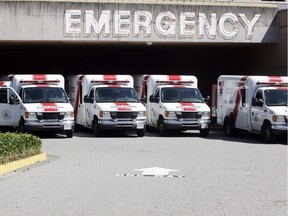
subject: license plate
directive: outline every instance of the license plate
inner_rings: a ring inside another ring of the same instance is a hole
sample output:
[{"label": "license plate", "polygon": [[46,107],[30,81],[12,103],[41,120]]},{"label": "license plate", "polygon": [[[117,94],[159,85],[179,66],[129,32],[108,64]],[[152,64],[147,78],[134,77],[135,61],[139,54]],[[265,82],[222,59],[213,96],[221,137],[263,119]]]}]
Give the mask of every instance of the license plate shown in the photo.
[{"label": "license plate", "polygon": [[71,130],[72,129],[72,125],[64,125],[64,130]]},{"label": "license plate", "polygon": [[144,129],[144,125],[146,125],[144,123],[140,123],[138,124],[137,125],[137,129]]}]

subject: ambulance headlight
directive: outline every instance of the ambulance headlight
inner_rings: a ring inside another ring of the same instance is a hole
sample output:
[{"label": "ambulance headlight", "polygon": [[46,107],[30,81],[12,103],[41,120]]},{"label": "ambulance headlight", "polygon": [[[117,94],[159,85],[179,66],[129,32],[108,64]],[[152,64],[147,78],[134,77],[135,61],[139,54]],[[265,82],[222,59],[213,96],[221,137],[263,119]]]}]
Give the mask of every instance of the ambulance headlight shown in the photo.
[{"label": "ambulance headlight", "polygon": [[142,111],[138,112],[137,118],[138,117],[142,118],[140,117],[146,117],[147,114],[146,111]]},{"label": "ambulance headlight", "polygon": [[285,122],[285,116],[281,116],[273,115],[272,118],[273,121],[276,122]]},{"label": "ambulance headlight", "polygon": [[[200,115],[202,115],[202,118],[210,118],[210,112],[206,111],[207,112],[200,112],[201,114]],[[198,114],[199,115],[199,111]]]},{"label": "ambulance headlight", "polygon": [[36,118],[36,113],[32,112],[25,112],[25,118]]},{"label": "ambulance headlight", "polygon": [[110,112],[104,111],[100,111],[99,114],[100,117],[107,117],[105,118],[110,117]]},{"label": "ambulance headlight", "polygon": [[[74,118],[74,112],[66,112],[65,114],[65,118]],[[61,113],[60,112],[60,114],[61,114]]]},{"label": "ambulance headlight", "polygon": [[176,113],[175,112],[165,111],[165,117],[176,117]]}]

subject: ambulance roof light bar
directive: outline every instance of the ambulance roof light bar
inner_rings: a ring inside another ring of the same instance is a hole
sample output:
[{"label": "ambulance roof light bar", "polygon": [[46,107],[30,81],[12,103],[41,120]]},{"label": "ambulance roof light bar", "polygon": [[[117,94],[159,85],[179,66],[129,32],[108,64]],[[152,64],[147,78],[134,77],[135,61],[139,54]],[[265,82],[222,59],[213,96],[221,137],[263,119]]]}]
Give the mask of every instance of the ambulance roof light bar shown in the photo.
[{"label": "ambulance roof light bar", "polygon": [[255,84],[263,86],[281,86],[279,87],[286,86],[287,88],[288,84],[287,82],[259,82],[259,81]]},{"label": "ambulance roof light bar", "polygon": [[186,85],[184,84],[189,85],[190,83],[190,85],[194,83],[195,82],[191,80],[189,81],[185,81],[173,80],[163,81],[157,80],[156,83],[163,84],[179,85]]},{"label": "ambulance roof light bar", "polygon": [[117,85],[118,83],[118,85],[121,84],[127,84],[131,82],[128,80],[92,80],[91,83],[104,84],[104,85],[107,84],[112,85],[110,84],[114,85],[113,84]]},{"label": "ambulance roof light bar", "polygon": [[60,83],[60,80],[20,80],[19,84],[20,83],[27,84],[55,84]]}]

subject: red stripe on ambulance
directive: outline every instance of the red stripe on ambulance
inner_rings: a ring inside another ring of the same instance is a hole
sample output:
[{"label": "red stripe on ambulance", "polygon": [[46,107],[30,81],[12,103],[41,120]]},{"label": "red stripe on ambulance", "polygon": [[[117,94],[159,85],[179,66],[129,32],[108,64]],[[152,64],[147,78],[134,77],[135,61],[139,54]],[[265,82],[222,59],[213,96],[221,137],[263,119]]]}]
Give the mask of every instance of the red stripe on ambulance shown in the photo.
[{"label": "red stripe on ambulance", "polygon": [[115,102],[117,109],[117,110],[122,111],[131,111],[131,109],[130,105],[126,102]]},{"label": "red stripe on ambulance", "polygon": [[196,111],[196,109],[194,105],[194,104],[187,102],[182,102],[180,103],[181,105],[183,110],[186,111]]},{"label": "red stripe on ambulance", "polygon": [[33,80],[47,80],[47,78],[45,74],[34,74],[33,76]]},{"label": "red stripe on ambulance", "polygon": [[[236,121],[238,114],[238,107],[240,103],[241,97],[241,88],[239,88],[239,91],[238,89],[237,94],[234,108],[233,113],[234,122],[236,122]],[[246,79],[247,81],[247,76],[245,76],[241,78],[239,87],[244,86],[245,84]]]},{"label": "red stripe on ambulance", "polygon": [[78,83],[76,95],[76,99],[74,111],[76,117],[77,117],[79,104],[80,98],[81,97],[83,96],[81,95],[80,95],[82,87],[82,80],[84,76],[83,74],[82,76],[80,76],[78,81],[76,82]]},{"label": "red stripe on ambulance", "polygon": [[104,75],[103,76],[104,80],[106,81],[110,81],[117,80],[116,77],[116,75],[108,74]]},{"label": "red stripe on ambulance", "polygon": [[43,107],[44,111],[49,111],[47,112],[51,111],[49,112],[58,111],[58,108],[56,104],[54,103],[50,103],[52,102],[48,103],[41,103],[41,104]]},{"label": "red stripe on ambulance", "polygon": [[268,76],[269,82],[283,82],[283,80],[281,76]]},{"label": "red stripe on ambulance", "polygon": [[181,80],[181,76],[179,75],[168,75],[168,80],[171,81],[180,81]]}]

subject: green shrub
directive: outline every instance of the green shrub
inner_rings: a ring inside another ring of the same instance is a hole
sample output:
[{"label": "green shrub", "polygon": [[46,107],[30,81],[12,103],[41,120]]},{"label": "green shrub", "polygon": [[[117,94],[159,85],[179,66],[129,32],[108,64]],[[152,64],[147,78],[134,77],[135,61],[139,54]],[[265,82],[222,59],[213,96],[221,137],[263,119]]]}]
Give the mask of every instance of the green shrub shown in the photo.
[{"label": "green shrub", "polygon": [[31,134],[12,133],[6,132],[8,133],[0,133],[0,164],[2,164],[16,160],[18,160],[24,158],[41,153],[42,142],[40,138],[36,136]]}]

